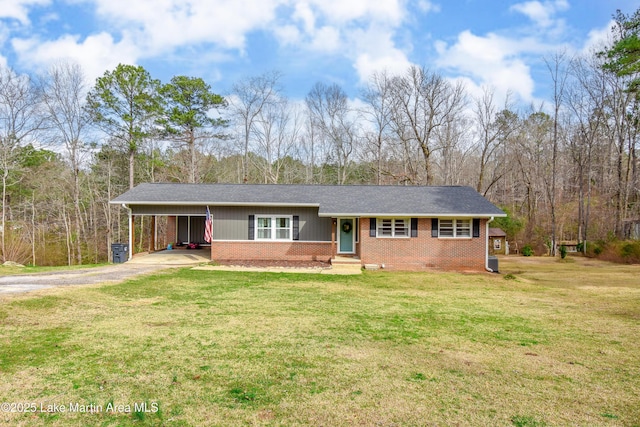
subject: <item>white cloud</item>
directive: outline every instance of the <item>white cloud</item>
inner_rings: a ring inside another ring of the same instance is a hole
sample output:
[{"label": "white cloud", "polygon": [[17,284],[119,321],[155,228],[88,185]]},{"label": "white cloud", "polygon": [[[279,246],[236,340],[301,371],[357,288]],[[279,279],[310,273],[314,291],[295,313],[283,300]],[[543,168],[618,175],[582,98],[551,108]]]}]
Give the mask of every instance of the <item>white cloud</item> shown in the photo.
[{"label": "white cloud", "polygon": [[0,18],[6,18],[18,20],[22,25],[28,25],[30,21],[29,22],[28,12],[29,8],[36,5],[41,6],[49,4],[51,0],[0,0]]},{"label": "white cloud", "polygon": [[436,49],[439,55],[437,66],[452,70],[464,76],[472,78],[476,86],[485,85],[495,87],[497,95],[501,97],[511,91],[522,100],[527,102],[533,99],[534,82],[529,67],[521,57],[522,49],[537,49],[537,44],[533,41],[509,39],[490,33],[483,37],[477,36],[468,31],[461,32],[455,44],[448,46],[443,42],[436,42]]},{"label": "white cloud", "polygon": [[611,29],[614,24],[612,19],[607,25],[599,29],[593,29],[589,32],[586,40],[582,48],[582,54],[589,54],[595,51],[599,51],[603,49],[612,42],[611,38],[612,36]]},{"label": "white cloud", "polygon": [[[323,55],[340,55],[352,61],[361,79],[366,79],[374,71],[382,69],[405,69],[409,62],[404,52],[395,45],[392,37],[405,19],[407,0],[371,1],[367,0],[96,0],[66,0],[95,10],[95,18],[106,30],[87,35],[63,34],[53,41],[37,35],[14,38],[11,43],[21,64],[36,69],[46,69],[51,62],[67,58],[79,63],[91,79],[120,63],[134,63],[147,58],[174,58],[183,54],[183,48],[198,50],[202,44],[220,59],[225,52],[236,51],[244,54],[248,33],[264,30],[271,32],[281,44]],[[47,4],[51,0],[0,0],[0,17],[9,15],[26,24],[30,8],[37,4]],[[417,5],[424,12],[434,11],[439,8],[429,0],[418,0]]]},{"label": "white cloud", "polygon": [[570,7],[566,0],[557,0],[553,1],[547,1],[543,2],[539,1],[530,1],[515,4],[510,7],[510,10],[524,14],[538,25],[542,27],[551,27],[555,22],[554,15],[558,12],[566,10]]},{"label": "white cloud", "polygon": [[[410,62],[405,54],[394,42],[395,31],[402,25],[406,16],[406,1],[400,0],[377,1],[361,0],[308,0],[296,1],[291,16],[291,20],[273,30],[280,43],[323,54],[339,54],[352,61],[361,81],[366,81],[374,71],[388,70],[393,73],[405,71]],[[434,11],[438,7],[429,1],[420,0],[417,5],[425,12]],[[297,32],[291,25],[292,21],[296,26]]]},{"label": "white cloud", "polygon": [[312,33],[314,31],[316,18],[314,13],[310,6],[308,2],[300,2],[296,3],[293,15],[294,20],[302,22],[304,31],[308,33]]},{"label": "white cloud", "polygon": [[329,54],[339,52],[343,46],[341,39],[340,31],[336,28],[331,26],[324,26],[317,30],[313,36],[310,48],[315,51]]},{"label": "white cloud", "polygon": [[441,11],[439,10],[441,10],[439,5],[427,0],[419,0],[417,4],[418,7],[422,12],[427,13],[432,12],[436,13]]},{"label": "white cloud", "polygon": [[285,0],[246,0],[242,1],[226,0],[152,0],[142,1],[120,0],[96,0],[97,14],[115,28],[131,32],[136,43],[150,54],[165,52],[184,45],[203,43],[214,43],[224,49],[244,50],[247,32],[267,27],[266,26],[275,19],[277,7]]},{"label": "white cloud", "polygon": [[52,63],[62,60],[69,60],[82,66],[86,76],[90,81],[102,75],[105,70],[114,68],[120,63],[135,63],[139,55],[137,49],[125,38],[116,43],[110,34],[102,33],[87,37],[82,42],[78,36],[66,35],[56,40],[50,41],[44,41],[37,38],[23,39],[16,39],[12,40],[13,47],[22,62],[30,67],[41,71],[46,69]]},{"label": "white cloud", "polygon": [[406,71],[411,64],[405,52],[399,49],[392,40],[393,36],[393,30],[373,25],[366,29],[353,31],[350,35],[352,42],[355,47],[355,59],[354,66],[359,76],[361,82],[367,81],[374,72],[385,70],[392,74],[400,74]]},{"label": "white cloud", "polygon": [[374,1],[369,0],[309,0],[307,3],[311,9],[317,11],[323,19],[336,24],[343,24],[357,20],[364,19],[377,22],[384,22],[391,25],[399,25],[403,20],[405,13],[404,1],[398,0]]},{"label": "white cloud", "polygon": [[292,45],[298,45],[301,41],[302,35],[297,26],[293,25],[284,25],[282,26],[276,27],[273,31],[280,44],[285,46]]}]

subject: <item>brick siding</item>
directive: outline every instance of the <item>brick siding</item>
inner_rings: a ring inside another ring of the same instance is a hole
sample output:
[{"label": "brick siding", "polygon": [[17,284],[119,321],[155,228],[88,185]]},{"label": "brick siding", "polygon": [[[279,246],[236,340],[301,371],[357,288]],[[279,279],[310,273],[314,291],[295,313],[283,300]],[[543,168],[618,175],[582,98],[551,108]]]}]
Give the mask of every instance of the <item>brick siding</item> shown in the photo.
[{"label": "brick siding", "polygon": [[411,270],[423,270],[436,268],[447,270],[472,271],[485,271],[486,237],[486,219],[480,220],[480,238],[455,238],[447,239],[431,237],[431,218],[418,218],[418,237],[412,238],[378,238],[369,236],[370,218],[360,218],[360,258],[364,264],[384,264],[384,269]]},{"label": "brick siding", "polygon": [[277,260],[302,261],[319,261],[328,262],[332,256],[332,246],[331,242],[304,242],[298,241],[276,242],[252,241],[217,241],[213,240],[211,247],[211,260],[260,260],[273,261]]},{"label": "brick siding", "polygon": [[170,244],[175,245],[176,241],[177,220],[177,216],[168,216],[167,219],[166,234],[165,236],[167,243],[172,243]]},{"label": "brick siding", "polygon": [[[480,220],[480,238],[431,238],[431,218],[418,218],[418,238],[378,238],[369,236],[370,218],[361,218],[356,253],[364,264],[384,265],[385,270],[411,270],[416,271],[436,269],[464,271],[485,271],[486,239],[486,219]],[[327,262],[337,254],[336,232],[335,224],[332,228],[333,242],[310,242],[298,241],[276,242],[252,241],[214,241],[211,246],[211,260],[279,260],[302,261],[314,260]],[[168,241],[175,241],[175,217],[168,217],[167,234]]]}]

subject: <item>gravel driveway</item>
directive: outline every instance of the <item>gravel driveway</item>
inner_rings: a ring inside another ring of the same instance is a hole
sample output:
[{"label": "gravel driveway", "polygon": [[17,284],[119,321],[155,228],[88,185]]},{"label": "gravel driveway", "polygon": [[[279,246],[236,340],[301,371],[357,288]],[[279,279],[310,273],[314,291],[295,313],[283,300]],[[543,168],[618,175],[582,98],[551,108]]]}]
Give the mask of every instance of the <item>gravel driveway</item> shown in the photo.
[{"label": "gravel driveway", "polygon": [[164,250],[148,254],[147,253],[135,255],[132,260],[121,264],[114,264],[102,267],[91,268],[30,274],[6,276],[0,276],[0,295],[26,292],[60,286],[94,284],[106,282],[120,282],[139,275],[170,268],[207,263],[211,260],[209,251],[205,250],[197,251],[175,250],[169,251]]},{"label": "gravel driveway", "polygon": [[172,267],[176,265],[155,265],[133,264],[126,263],[92,268],[22,275],[0,276],[0,295],[26,292],[60,286],[94,284],[108,282],[119,282],[139,275],[153,272]]}]

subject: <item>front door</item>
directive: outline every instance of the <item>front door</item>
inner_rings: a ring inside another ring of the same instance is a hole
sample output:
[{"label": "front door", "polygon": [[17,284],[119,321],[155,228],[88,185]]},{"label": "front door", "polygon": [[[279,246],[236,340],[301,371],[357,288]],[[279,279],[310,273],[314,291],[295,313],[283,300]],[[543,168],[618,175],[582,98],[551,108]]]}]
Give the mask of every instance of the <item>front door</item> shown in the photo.
[{"label": "front door", "polygon": [[339,253],[348,254],[354,254],[355,238],[355,218],[341,218],[339,221],[339,239],[338,243],[339,247]]}]

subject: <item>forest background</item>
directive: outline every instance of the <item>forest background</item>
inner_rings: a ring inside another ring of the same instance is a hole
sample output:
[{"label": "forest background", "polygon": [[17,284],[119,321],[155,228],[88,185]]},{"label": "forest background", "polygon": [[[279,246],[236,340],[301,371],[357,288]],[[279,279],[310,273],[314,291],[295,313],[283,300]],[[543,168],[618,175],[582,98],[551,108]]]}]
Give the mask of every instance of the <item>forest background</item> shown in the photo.
[{"label": "forest background", "polygon": [[[640,11],[629,16],[617,11],[608,46],[575,58],[561,51],[545,59],[552,96],[542,105],[517,106],[509,98],[498,100],[492,87],[485,87],[481,96],[472,98],[463,86],[425,67],[411,66],[401,75],[380,72],[371,76],[354,104],[339,85],[319,82],[312,86],[303,102],[286,98],[281,71],[240,78],[228,94],[218,94],[201,77],[175,76],[168,82],[160,82],[141,66],[121,64],[90,84],[77,64],[60,61],[41,76],[22,75],[0,66],[0,166],[2,177],[2,207],[0,229],[0,260],[41,265],[98,263],[109,260],[111,243],[127,241],[127,211],[122,207],[109,205],[109,201],[140,182],[419,185],[470,185],[510,215],[494,223],[505,230],[514,250],[530,245],[536,254],[555,254],[556,242],[575,240],[584,253],[629,262],[640,262],[640,243],[627,241],[640,226],[639,95],[640,69]],[[147,250],[149,232],[137,232],[136,251]],[[148,231],[146,220],[138,217],[136,227]]]}]

